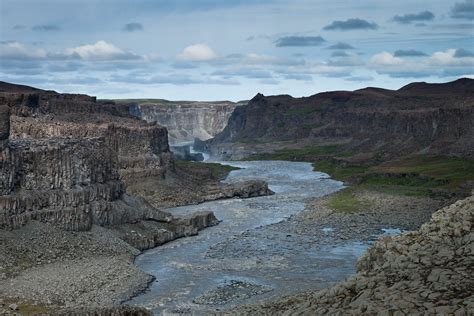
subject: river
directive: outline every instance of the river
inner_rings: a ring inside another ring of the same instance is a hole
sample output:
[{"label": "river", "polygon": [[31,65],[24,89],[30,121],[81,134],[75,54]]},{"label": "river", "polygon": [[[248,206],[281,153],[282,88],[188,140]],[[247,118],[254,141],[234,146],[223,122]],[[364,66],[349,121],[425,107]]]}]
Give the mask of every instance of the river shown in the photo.
[{"label": "river", "polygon": [[[355,272],[355,262],[368,245],[354,241],[348,241],[341,245],[322,244],[314,240],[310,233],[300,232],[289,233],[281,227],[291,215],[305,210],[305,199],[323,196],[343,188],[343,183],[330,179],[327,174],[314,171],[310,163],[278,161],[251,161],[247,162],[220,162],[242,168],[231,172],[225,181],[230,182],[257,178],[267,181],[276,195],[246,199],[233,199],[208,202],[201,204],[173,208],[166,210],[177,216],[203,210],[211,210],[222,223],[202,231],[198,236],[180,239],[145,252],[136,259],[136,265],[144,271],[157,277],[148,290],[128,303],[152,309],[155,314],[169,315],[183,313],[204,314],[242,304],[254,303],[304,290],[323,288],[343,279]],[[331,226],[322,229],[332,231]]]}]

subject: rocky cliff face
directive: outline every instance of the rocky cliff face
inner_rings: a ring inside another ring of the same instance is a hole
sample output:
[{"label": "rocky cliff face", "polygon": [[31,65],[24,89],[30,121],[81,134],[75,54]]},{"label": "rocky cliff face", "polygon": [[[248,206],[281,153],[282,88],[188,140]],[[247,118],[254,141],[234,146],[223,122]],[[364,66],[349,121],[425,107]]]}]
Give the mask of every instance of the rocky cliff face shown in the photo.
[{"label": "rocky cliff face", "polygon": [[[213,199],[236,196],[247,197],[271,193],[265,183],[249,183],[236,187],[226,186],[208,176],[196,177],[176,167],[169,145],[166,128],[155,123],[148,123],[129,114],[129,108],[112,102],[97,102],[95,98],[84,95],[64,94],[0,82],[0,313],[25,312],[32,302],[47,311],[70,306],[70,314],[120,315],[143,314],[141,309],[87,309],[91,306],[115,306],[144,290],[153,279],[133,266],[133,259],[140,251],[183,237],[197,234],[199,230],[219,223],[212,212],[193,213],[179,219],[159,209],[165,205],[172,206],[182,203],[196,203],[208,198]],[[4,297],[9,304],[16,308],[4,307]],[[210,191],[209,184],[214,185],[214,191]],[[84,313],[76,307],[84,307]]]},{"label": "rocky cliff face", "polygon": [[111,225],[135,222],[142,219],[151,218],[161,221],[170,220],[168,215],[155,209],[143,200],[126,194],[125,183],[135,178],[130,176],[131,171],[148,175],[162,175],[169,169],[173,167],[167,141],[166,129],[155,124],[147,124],[131,117],[115,106],[98,104],[94,98],[82,95],[67,95],[34,90],[34,92],[0,93],[1,114],[0,123],[2,140],[0,198],[0,228],[19,228],[31,219],[57,224],[68,230],[89,230],[92,224]]},{"label": "rocky cliff face", "polygon": [[161,125],[167,127],[171,143],[176,143],[192,141],[196,138],[206,140],[213,137],[224,129],[231,114],[234,108],[239,104],[227,101],[217,102],[203,102],[175,101],[177,102],[167,101],[157,102],[134,104],[130,106],[130,113],[149,122],[156,122]]},{"label": "rocky cliff face", "polygon": [[346,144],[343,150],[358,151],[391,151],[397,154],[422,153],[447,154],[474,158],[474,79],[460,79],[451,83],[439,84],[414,83],[396,91],[373,88],[364,89],[351,92],[341,91],[322,93],[307,98],[293,98],[287,95],[266,97],[260,94],[256,95],[247,105],[236,107],[225,129],[206,144],[217,154],[223,143],[256,143],[280,141],[298,141],[306,139],[313,143],[337,143]]},{"label": "rocky cliff face", "polygon": [[[31,219],[57,224],[68,230],[89,230],[93,224],[104,226],[137,223],[142,220],[152,220],[156,222],[174,221],[170,230],[181,225],[178,219],[172,219],[170,215],[157,209],[163,206],[163,200],[168,201],[166,206],[172,206],[180,201],[195,203],[212,196],[216,198],[245,195],[241,193],[247,190],[258,194],[267,194],[264,182],[259,188],[253,183],[244,184],[237,188],[226,187],[208,179],[194,179],[191,175],[181,172],[178,176],[168,142],[167,129],[155,122],[148,123],[129,114],[129,107],[111,102],[97,102],[96,98],[85,95],[64,94],[8,84],[0,82],[0,89],[11,90],[16,92],[0,92],[0,162],[1,166],[0,189],[0,228],[19,228]],[[194,227],[183,227],[182,231],[173,232],[172,236],[182,236],[194,231]],[[212,182],[213,193],[208,192],[210,188],[207,182]],[[190,201],[188,195],[195,192]],[[209,226],[216,223],[209,221]]]}]

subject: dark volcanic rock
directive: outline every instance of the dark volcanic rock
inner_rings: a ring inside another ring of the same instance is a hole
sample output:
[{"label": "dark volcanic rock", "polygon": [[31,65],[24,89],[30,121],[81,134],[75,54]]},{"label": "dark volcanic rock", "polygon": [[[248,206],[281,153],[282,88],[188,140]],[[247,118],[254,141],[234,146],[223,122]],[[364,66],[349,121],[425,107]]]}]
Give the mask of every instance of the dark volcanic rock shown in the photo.
[{"label": "dark volcanic rock", "polygon": [[416,153],[446,154],[474,158],[474,79],[460,79],[453,82],[442,84],[413,83],[396,91],[373,88],[362,89],[353,92],[339,91],[316,94],[310,97],[296,98],[285,95],[266,97],[258,93],[247,105],[236,107],[225,129],[213,139],[208,141],[206,145],[214,153],[219,152],[219,148],[225,148],[225,143],[252,143],[282,141],[299,141],[306,139],[313,143],[344,143],[343,151],[386,151],[396,155]]},{"label": "dark volcanic rock", "polygon": [[60,94],[50,91],[20,89],[20,93],[0,92],[1,175],[0,190],[0,228],[18,228],[31,219],[57,224],[68,230],[89,230],[92,224],[113,225],[136,222],[143,219],[166,221],[170,218],[169,214],[156,210],[141,198],[126,195],[126,183],[145,177],[163,177],[166,172],[174,167],[168,144],[166,129],[156,124],[149,124],[132,117],[128,112],[113,104],[97,103],[95,98],[84,95]]},{"label": "dark volcanic rock", "polygon": [[191,153],[190,149],[190,145],[183,145],[181,146],[171,146],[171,149],[174,154],[176,158],[176,159],[190,161],[203,161],[204,157],[202,153]]},{"label": "dark volcanic rock", "polygon": [[24,85],[14,84],[2,81],[0,81],[0,92],[20,93],[36,92],[40,92],[45,91],[40,89]]},{"label": "dark volcanic rock", "polygon": [[[166,128],[155,123],[148,123],[130,115],[127,107],[110,102],[97,102],[95,98],[85,95],[63,94],[0,82],[0,281],[0,297],[7,297],[18,306],[18,312],[22,313],[29,302],[51,309],[67,307],[115,306],[146,289],[152,278],[133,266],[133,258],[142,250],[148,249],[178,238],[197,234],[199,230],[219,223],[212,212],[196,213],[183,218],[174,218],[168,213],[159,210],[163,205],[153,200],[171,199],[171,206],[199,188],[195,196],[191,196],[190,202],[196,203],[223,191],[226,195],[252,196],[264,191],[261,187],[253,186],[231,189],[209,176],[195,177],[177,169],[168,144],[168,136]],[[147,315],[147,310],[119,307],[107,309],[70,309],[65,314],[124,315]],[[220,188],[208,193],[208,182]],[[0,313],[5,312],[0,299]]]}]

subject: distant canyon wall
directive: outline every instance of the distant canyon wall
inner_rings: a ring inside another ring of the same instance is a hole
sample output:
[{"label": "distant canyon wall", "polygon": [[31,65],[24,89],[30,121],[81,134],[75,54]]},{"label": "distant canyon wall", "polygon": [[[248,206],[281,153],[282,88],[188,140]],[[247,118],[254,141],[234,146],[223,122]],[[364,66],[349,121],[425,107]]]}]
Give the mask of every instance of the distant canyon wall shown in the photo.
[{"label": "distant canyon wall", "polygon": [[270,96],[257,95],[245,105],[237,107],[232,114],[225,129],[214,138],[206,142],[207,149],[214,155],[218,156],[239,144],[256,144],[283,141],[296,143],[303,140],[308,144],[343,144],[340,149],[347,152],[371,152],[390,153],[394,155],[407,154],[438,154],[470,158],[474,158],[474,80],[465,78],[442,84],[412,83],[396,91],[376,88],[369,88],[353,91],[339,91],[320,93],[309,97],[295,98],[288,95]]},{"label": "distant canyon wall", "polygon": [[217,102],[164,101],[164,102],[133,104],[129,106],[130,113],[148,122],[156,122],[168,129],[170,143],[179,143],[192,141],[196,138],[203,140],[212,138],[224,129],[230,116],[237,105],[244,104],[243,102],[235,103],[227,101]]}]

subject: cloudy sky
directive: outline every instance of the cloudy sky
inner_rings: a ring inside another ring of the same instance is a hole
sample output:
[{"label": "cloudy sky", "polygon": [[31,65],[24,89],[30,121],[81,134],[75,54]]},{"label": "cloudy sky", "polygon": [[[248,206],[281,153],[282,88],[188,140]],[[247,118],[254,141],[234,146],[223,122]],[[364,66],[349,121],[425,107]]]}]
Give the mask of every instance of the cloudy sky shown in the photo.
[{"label": "cloudy sky", "polygon": [[445,82],[462,77],[474,77],[474,0],[400,0],[396,1],[368,0],[352,1],[344,0],[132,0],[0,0],[0,80],[31,85],[61,92],[85,93],[104,98],[163,98],[175,100],[236,100],[249,99],[257,93],[305,96],[328,90],[351,90],[369,86],[375,86],[396,89],[412,81]]}]

